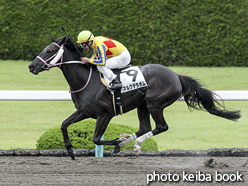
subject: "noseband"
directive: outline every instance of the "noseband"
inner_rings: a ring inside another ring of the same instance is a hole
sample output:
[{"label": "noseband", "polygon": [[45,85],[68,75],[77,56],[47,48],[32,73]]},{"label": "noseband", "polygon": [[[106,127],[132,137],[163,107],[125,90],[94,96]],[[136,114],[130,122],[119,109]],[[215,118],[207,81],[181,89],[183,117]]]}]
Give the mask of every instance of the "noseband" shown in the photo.
[{"label": "noseband", "polygon": [[[44,68],[48,71],[49,71],[51,67],[58,66],[59,66],[59,68],[61,67],[63,60],[64,47],[63,43],[60,47],[57,43],[53,42],[52,44],[54,44],[58,47],[60,48],[57,53],[56,53],[52,56],[46,60],[43,59],[39,56],[36,57],[41,60],[45,65],[48,68]],[[61,59],[61,62],[59,63],[56,62],[60,59]],[[50,60],[53,59],[50,63],[46,63]]]},{"label": "noseband", "polygon": [[[45,68],[48,72],[52,67],[59,66],[59,68],[60,68],[62,64],[71,64],[73,63],[86,64],[80,61],[71,61],[65,62],[63,63],[64,44],[63,43],[60,47],[57,43],[53,42],[52,44],[55,44],[58,48],[59,46],[59,49],[57,53],[56,53],[52,56],[46,60],[43,59],[39,56],[36,57],[43,62],[46,67],[47,68]],[[89,83],[89,82],[91,78],[92,72],[92,68],[91,66],[89,76],[87,81],[84,87],[80,89],[75,91],[71,91],[71,89],[68,91],[71,93],[76,93],[81,91],[85,89]],[[60,63],[58,63],[56,62],[60,59],[61,59]],[[53,60],[49,63],[47,63],[47,62],[52,59]]]}]

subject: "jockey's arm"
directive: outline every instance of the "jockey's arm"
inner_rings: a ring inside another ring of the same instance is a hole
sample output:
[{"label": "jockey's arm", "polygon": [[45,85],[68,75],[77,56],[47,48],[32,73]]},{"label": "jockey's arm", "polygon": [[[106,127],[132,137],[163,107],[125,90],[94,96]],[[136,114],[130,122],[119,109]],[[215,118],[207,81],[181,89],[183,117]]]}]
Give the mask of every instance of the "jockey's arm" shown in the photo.
[{"label": "jockey's arm", "polygon": [[96,50],[94,49],[92,57],[91,57],[89,62],[96,65],[101,65],[101,66],[105,65],[106,61],[106,46],[102,45],[98,45],[100,46],[97,46]]}]

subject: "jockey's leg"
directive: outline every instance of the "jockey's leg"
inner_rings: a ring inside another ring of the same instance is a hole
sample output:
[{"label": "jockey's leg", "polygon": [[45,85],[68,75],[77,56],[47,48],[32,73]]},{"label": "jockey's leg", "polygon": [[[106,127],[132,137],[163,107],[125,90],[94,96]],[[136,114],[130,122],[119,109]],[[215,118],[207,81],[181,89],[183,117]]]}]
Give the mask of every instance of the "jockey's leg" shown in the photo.
[{"label": "jockey's leg", "polygon": [[118,76],[114,74],[113,71],[105,66],[97,66],[98,71],[102,73],[110,82],[114,80],[113,79],[117,77]]},{"label": "jockey's leg", "polygon": [[105,66],[110,69],[115,69],[126,66],[131,62],[131,57],[129,51],[126,49],[122,51],[120,55],[114,57],[108,58],[107,57]]},{"label": "jockey's leg", "polygon": [[126,49],[122,51],[120,55],[114,57],[108,58],[107,57],[105,66],[97,66],[98,70],[105,76],[109,79],[110,83],[110,85],[109,89],[111,89],[113,90],[122,88],[121,82],[118,80],[117,76],[113,73],[111,69],[114,69],[119,68],[125,66],[129,64],[131,60],[131,57],[129,51]]},{"label": "jockey's leg", "polygon": [[123,88],[122,87],[121,83],[118,79],[116,74],[113,73],[111,69],[110,69],[105,66],[97,66],[98,71],[99,71],[110,81],[109,86],[110,84],[109,89],[110,89],[114,90],[119,89]]}]

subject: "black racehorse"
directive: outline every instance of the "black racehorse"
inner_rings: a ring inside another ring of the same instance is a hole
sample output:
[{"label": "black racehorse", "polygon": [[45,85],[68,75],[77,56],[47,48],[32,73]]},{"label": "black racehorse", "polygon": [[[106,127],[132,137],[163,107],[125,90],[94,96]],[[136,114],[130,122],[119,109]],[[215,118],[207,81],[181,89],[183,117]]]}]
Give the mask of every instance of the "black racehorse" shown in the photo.
[{"label": "black racehorse", "polygon": [[[148,64],[140,67],[148,86],[139,89],[127,92],[122,94],[123,114],[137,108],[139,122],[139,130],[135,133],[131,135],[126,134],[122,134],[120,138],[109,140],[100,140],[106,129],[110,120],[115,116],[112,101],[112,95],[102,83],[99,77],[99,72],[92,70],[92,67],[80,63],[80,56],[74,44],[66,35],[56,40],[52,37],[52,43],[45,48],[34,60],[29,66],[30,72],[37,75],[40,71],[48,70],[55,66],[60,67],[70,87],[72,99],[76,107],[76,111],[62,123],[61,129],[63,134],[65,146],[72,159],[76,159],[67,133],[67,127],[74,123],[88,118],[92,118],[96,119],[95,131],[93,139],[94,143],[98,145],[115,145],[112,154],[118,153],[123,146],[131,140],[136,139],[135,146],[135,153],[139,152],[141,143],[146,139],[168,130],[168,126],[164,118],[163,113],[164,108],[169,106],[182,96],[188,107],[207,111],[211,114],[224,118],[235,121],[241,117],[239,111],[227,111],[224,106],[217,102],[213,92],[202,87],[198,81],[188,76],[182,76],[177,74],[168,68],[164,66],[156,64]],[[156,125],[156,129],[152,130],[150,122],[150,114]]]}]

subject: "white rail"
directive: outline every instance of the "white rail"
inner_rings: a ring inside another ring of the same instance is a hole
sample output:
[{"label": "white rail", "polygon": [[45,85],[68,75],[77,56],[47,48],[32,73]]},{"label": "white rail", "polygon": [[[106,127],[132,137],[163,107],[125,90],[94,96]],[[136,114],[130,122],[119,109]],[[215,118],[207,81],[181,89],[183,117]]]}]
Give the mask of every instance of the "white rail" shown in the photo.
[{"label": "white rail", "polygon": [[[67,91],[63,91],[53,90],[55,91],[47,90],[0,90],[0,101],[71,101],[71,96],[69,92]],[[248,101],[248,90],[241,90],[237,91],[231,90],[223,90],[219,91],[213,91],[218,95],[216,99],[220,100],[220,98],[225,101]]]},{"label": "white rail", "polygon": [[217,98],[219,101],[221,97],[222,101],[223,100],[228,101],[248,101],[248,90],[242,90],[236,91],[238,90],[234,90],[230,91],[232,90],[227,91],[223,90],[218,90],[220,91],[214,91],[219,97],[220,95],[220,98]]},{"label": "white rail", "polygon": [[71,101],[71,96],[69,92],[67,91],[60,91],[42,90],[0,90],[0,101]]}]

